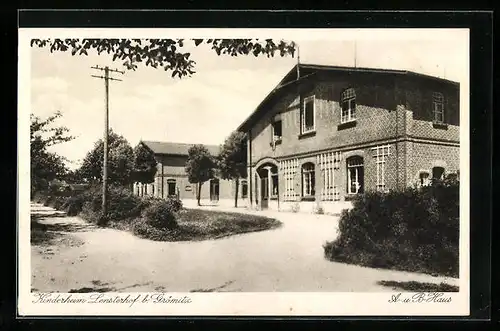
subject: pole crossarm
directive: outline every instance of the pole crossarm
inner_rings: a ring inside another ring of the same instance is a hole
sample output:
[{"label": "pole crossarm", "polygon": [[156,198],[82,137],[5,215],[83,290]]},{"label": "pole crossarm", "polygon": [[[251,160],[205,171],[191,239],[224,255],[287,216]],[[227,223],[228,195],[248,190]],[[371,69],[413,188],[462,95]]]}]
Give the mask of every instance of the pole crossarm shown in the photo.
[{"label": "pole crossarm", "polygon": [[121,71],[117,69],[112,69],[108,67],[101,67],[97,65],[95,66],[90,67],[93,69],[105,71],[106,69],[109,72],[115,72],[123,74],[126,72],[122,71]]},{"label": "pole crossarm", "polygon": [[124,81],[121,79],[114,78],[110,77],[107,77],[95,75],[91,75],[92,77],[104,79],[116,81]]}]

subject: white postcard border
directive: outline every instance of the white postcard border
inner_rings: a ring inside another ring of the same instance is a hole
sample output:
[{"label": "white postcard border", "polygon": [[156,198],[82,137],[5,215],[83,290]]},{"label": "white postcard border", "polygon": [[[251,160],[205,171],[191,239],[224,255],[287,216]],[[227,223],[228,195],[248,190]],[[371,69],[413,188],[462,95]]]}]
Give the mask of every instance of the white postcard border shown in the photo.
[{"label": "white postcard border", "polygon": [[[31,294],[30,225],[30,175],[29,128],[31,71],[30,38],[63,38],[67,37],[118,38],[161,38],[167,35],[171,38],[279,38],[292,40],[335,39],[349,39],[355,32],[358,39],[368,38],[372,40],[379,38],[390,39],[404,36],[405,40],[423,38],[427,40],[443,38],[443,33],[456,33],[457,38],[463,38],[469,50],[469,29],[257,29],[129,29],[125,28],[107,29],[56,29],[22,28],[19,30],[18,131],[18,268],[18,314],[25,316],[36,315],[40,316],[69,315],[93,316],[106,315],[157,315],[162,316],[189,315],[222,315],[305,316],[309,315],[324,316],[434,316],[445,315],[456,316],[469,314],[469,201],[470,197],[469,190],[469,60],[464,66],[465,83],[461,81],[460,100],[460,198],[461,202],[460,251],[460,293],[445,293],[451,299],[451,303],[389,303],[392,293],[288,293],[163,293],[164,297],[190,298],[190,303],[150,303],[119,304],[35,303],[38,294]],[[141,299],[153,293],[115,293],[121,297],[135,297],[139,295]],[[71,298],[90,298],[91,294],[72,293]],[[403,293],[406,297],[412,293]],[[105,296],[114,296],[111,292]],[[59,294],[66,297],[70,294]]]}]

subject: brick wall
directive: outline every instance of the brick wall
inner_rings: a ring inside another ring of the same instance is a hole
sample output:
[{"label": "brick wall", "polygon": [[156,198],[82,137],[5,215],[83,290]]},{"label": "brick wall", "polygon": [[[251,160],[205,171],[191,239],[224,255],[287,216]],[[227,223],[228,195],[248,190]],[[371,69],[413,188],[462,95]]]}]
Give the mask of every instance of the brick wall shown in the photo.
[{"label": "brick wall", "polygon": [[397,89],[401,95],[399,99],[404,100],[405,107],[412,111],[414,119],[424,121],[433,121],[433,111],[432,96],[433,92],[439,92],[443,94],[445,103],[444,105],[445,111],[445,122],[451,125],[459,126],[460,113],[459,108],[459,94],[460,88],[458,84],[447,83],[437,80],[426,80],[415,78],[406,77],[399,80],[397,85]]},{"label": "brick wall", "polygon": [[[301,165],[309,162],[315,165],[316,198],[314,204],[321,201],[320,190],[323,184],[323,177],[317,161],[318,155],[327,152],[342,152],[341,162],[334,173],[334,183],[342,202],[347,195],[347,158],[354,155],[362,156],[364,161],[364,175],[365,191],[377,190],[377,165],[373,147],[389,144],[390,155],[385,158],[385,189],[400,189],[415,182],[418,178],[418,172],[423,169],[431,170],[433,166],[444,166],[447,172],[459,170],[459,113],[458,100],[459,86],[434,79],[414,76],[336,75],[319,75],[297,86],[292,84],[288,88],[279,91],[273,96],[274,102],[268,104],[262,113],[262,118],[256,122],[250,133],[248,152],[250,174],[249,183],[249,197],[260,200],[260,193],[256,186],[256,169],[264,163],[273,163],[277,165],[285,161],[294,163],[295,171],[293,182],[295,196],[287,196],[286,205],[296,202],[307,203],[301,200],[302,186]],[[342,90],[353,86],[356,90],[356,124],[349,126],[341,125],[340,120],[341,107],[339,101]],[[300,136],[300,111],[302,99],[314,95],[315,113],[315,134],[304,136]],[[434,91],[443,93],[445,98],[445,126],[433,126],[432,95]],[[272,121],[279,113],[282,123],[282,140],[280,144],[272,145]],[[284,178],[280,172],[279,182],[280,202],[285,203],[283,195],[285,188]]]},{"label": "brick wall", "polygon": [[412,142],[407,142],[408,145],[411,150],[411,160],[407,167],[408,171],[408,185],[415,184],[418,180],[420,171],[428,171],[431,175],[433,166],[441,166],[445,168],[445,173],[453,173],[459,170],[460,162],[460,148],[457,146],[450,146]]},{"label": "brick wall", "polygon": [[[402,132],[404,116],[398,115],[394,95],[393,83],[389,81],[384,84],[374,85],[363,79],[359,81],[353,80],[347,80],[343,77],[331,78],[322,77],[301,88],[300,92],[296,87],[292,87],[283,93],[276,103],[270,106],[263,116],[252,129],[251,154],[251,161],[253,165],[265,157],[281,158],[294,154],[306,153],[313,150],[319,150],[359,144],[393,137]],[[351,86],[356,89],[356,122],[354,127],[347,127],[340,125],[340,105],[339,101],[342,90]],[[314,95],[315,99],[315,135],[304,137],[300,137],[300,106],[302,99]],[[271,144],[272,134],[271,122],[277,114],[281,114],[282,126],[282,142],[273,149]]]}]

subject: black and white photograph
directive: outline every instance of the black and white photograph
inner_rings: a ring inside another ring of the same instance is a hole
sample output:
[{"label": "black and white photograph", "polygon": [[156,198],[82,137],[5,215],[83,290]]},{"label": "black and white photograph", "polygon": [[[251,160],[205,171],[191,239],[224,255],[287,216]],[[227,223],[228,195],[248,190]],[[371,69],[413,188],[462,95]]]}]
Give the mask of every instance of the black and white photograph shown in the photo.
[{"label": "black and white photograph", "polygon": [[67,314],[218,315],[468,315],[469,277],[468,242],[469,238],[468,191],[469,34],[467,29],[101,29],[52,29],[20,29],[19,37],[19,171],[23,196],[19,198],[19,266],[20,310],[35,315]]}]

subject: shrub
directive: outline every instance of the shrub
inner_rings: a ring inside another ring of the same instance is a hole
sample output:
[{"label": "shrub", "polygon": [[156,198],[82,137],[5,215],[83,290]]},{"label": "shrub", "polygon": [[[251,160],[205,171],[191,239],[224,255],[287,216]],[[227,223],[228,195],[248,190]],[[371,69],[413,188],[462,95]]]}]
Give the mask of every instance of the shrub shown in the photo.
[{"label": "shrub", "polygon": [[48,197],[48,192],[41,191],[37,191],[36,193],[35,191],[32,197],[33,201],[37,203],[44,204]]},{"label": "shrub", "polygon": [[49,206],[53,203],[54,199],[54,196],[50,195],[49,195],[44,199],[43,204],[43,206]]},{"label": "shrub", "polygon": [[339,228],[340,235],[336,241],[327,243],[324,247],[325,255],[328,259],[376,267],[393,268],[411,271],[417,271],[458,276],[459,226],[459,191],[457,183],[441,182],[435,182],[432,186],[419,189],[409,188],[401,192],[393,191],[388,193],[368,192],[353,199],[353,209],[341,213]]},{"label": "shrub", "polygon": [[50,206],[57,210],[61,210],[63,209],[62,207],[65,202],[66,202],[67,198],[65,197],[59,196],[55,196],[54,198],[53,196],[52,203],[51,202]]},{"label": "shrub", "polygon": [[146,219],[142,218],[143,219],[138,219],[133,222],[131,227],[132,233],[139,237],[148,239],[156,241],[172,241],[173,238],[175,238],[175,235],[171,233],[177,229],[162,229],[151,225]]},{"label": "shrub", "polygon": [[179,207],[177,203],[173,203],[168,200],[164,201],[154,201],[144,210],[143,215],[145,217],[147,224],[159,229],[173,229],[177,227],[176,214],[180,209],[174,210]]},{"label": "shrub", "polygon": [[[128,188],[117,186],[110,186],[108,189],[107,200],[108,206],[107,215],[107,219],[111,221],[120,221],[132,219],[140,216],[141,212],[144,207],[144,205],[140,197],[134,195]],[[102,214],[102,188],[99,184],[82,193],[81,201],[82,205],[81,210],[84,217],[93,222],[99,222]]]},{"label": "shrub", "polygon": [[76,194],[68,198],[65,202],[62,207],[66,212],[68,216],[75,216],[79,214],[82,210],[84,202],[87,197],[85,194],[81,193],[80,194]]},{"label": "shrub", "polygon": [[183,207],[182,201],[179,198],[175,197],[170,197],[165,200],[164,200],[166,204],[171,211],[175,213],[179,212]]}]

